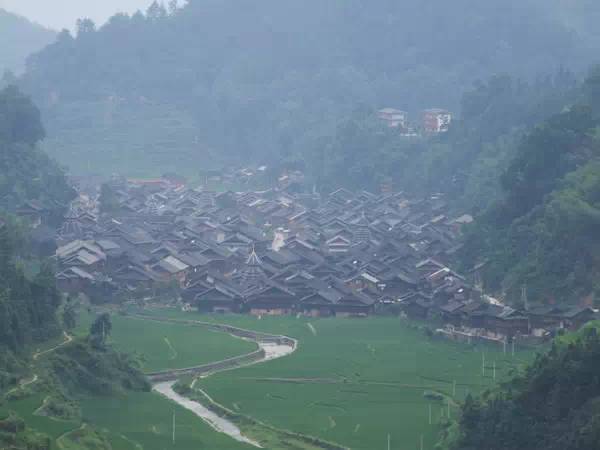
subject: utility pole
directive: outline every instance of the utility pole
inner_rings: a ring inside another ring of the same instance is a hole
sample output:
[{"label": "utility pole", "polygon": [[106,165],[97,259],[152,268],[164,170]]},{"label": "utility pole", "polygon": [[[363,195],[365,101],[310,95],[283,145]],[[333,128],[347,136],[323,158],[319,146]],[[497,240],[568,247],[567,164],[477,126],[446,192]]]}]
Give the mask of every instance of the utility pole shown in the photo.
[{"label": "utility pole", "polygon": [[422,434],[421,433],[420,440],[420,450],[423,450],[424,448],[424,438]]},{"label": "utility pole", "polygon": [[173,411],[172,426],[172,440],[173,444],[175,444],[176,438],[175,431],[176,427],[175,418],[175,411]]},{"label": "utility pole", "polygon": [[447,401],[447,410],[448,420],[450,420],[450,398],[448,398]]},{"label": "utility pole", "polygon": [[512,357],[516,356],[515,355],[515,338],[513,335],[512,342]]},{"label": "utility pole", "polygon": [[456,395],[456,386],[457,384],[455,379],[453,382],[453,397],[457,396]]},{"label": "utility pole", "polygon": [[527,286],[526,284],[522,286],[521,293],[521,300],[524,306],[525,311],[527,311],[529,310],[529,306],[527,292]]},{"label": "utility pole", "polygon": [[388,434],[387,445],[387,449],[390,450],[391,450],[391,436],[392,435]]},{"label": "utility pole", "polygon": [[482,376],[485,377],[485,350],[483,350],[482,353]]},{"label": "utility pole", "polygon": [[433,405],[429,404],[429,425],[432,425],[432,406]]},{"label": "utility pole", "polygon": [[495,382],[496,378],[496,361],[494,361],[493,364],[493,379]]}]

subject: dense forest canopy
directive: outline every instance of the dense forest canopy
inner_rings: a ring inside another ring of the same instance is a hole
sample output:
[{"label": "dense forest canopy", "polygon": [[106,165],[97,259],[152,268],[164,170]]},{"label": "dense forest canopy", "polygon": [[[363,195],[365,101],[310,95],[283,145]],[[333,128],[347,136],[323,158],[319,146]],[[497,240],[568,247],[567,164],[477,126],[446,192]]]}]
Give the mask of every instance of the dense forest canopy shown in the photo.
[{"label": "dense forest canopy", "polygon": [[[55,285],[54,273],[49,265],[41,263],[41,268],[33,278],[25,274],[23,259],[30,256],[26,250],[27,225],[6,214],[31,200],[45,202],[50,210],[55,210],[57,219],[61,219],[64,208],[72,198],[74,192],[68,185],[63,173],[51,159],[38,149],[37,145],[43,138],[45,133],[40,120],[40,112],[31,101],[13,86],[0,91],[0,208],[3,212],[0,221],[0,347],[4,349],[3,356],[0,360],[0,373],[7,363],[9,355],[6,351],[19,352],[27,344],[54,336],[61,330],[55,313],[61,301]],[[6,381],[1,372],[0,386]]]},{"label": "dense forest canopy", "polygon": [[61,329],[55,313],[62,299],[56,288],[54,274],[50,266],[45,264],[34,278],[28,278],[22,266],[16,259],[23,250],[23,233],[22,224],[9,217],[1,219],[0,228],[0,348],[3,356],[0,360],[0,388],[5,385],[2,373],[7,355],[6,351],[18,352],[22,350],[26,344],[44,340],[57,335]]},{"label": "dense forest canopy", "polygon": [[42,107],[50,129],[46,148],[76,171],[120,171],[126,158],[138,161],[131,171],[150,172],[159,167],[193,173],[196,166],[216,165],[232,159],[258,162],[302,157],[334,134],[338,125],[363,107],[372,110],[391,105],[408,111],[415,117],[424,108],[441,107],[458,112],[461,95],[475,81],[503,71],[528,81],[564,66],[578,72],[590,56],[586,33],[581,34],[550,12],[547,3],[537,0],[443,1],[339,0],[325,1],[269,0],[260,2],[203,0],[189,2],[182,8],[164,8],[155,3],[145,14],[117,15],[99,29],[89,20],[81,21],[76,37],[63,32],[54,44],[30,58],[27,72],[20,82]]},{"label": "dense forest canopy", "polygon": [[463,407],[459,428],[450,432],[439,448],[455,450],[525,450],[596,450],[600,441],[600,385],[598,375],[600,371],[600,341],[597,324],[585,328],[579,336],[566,338],[555,343],[548,354],[539,355],[535,362],[522,374],[496,391],[489,392],[480,399],[468,397]]},{"label": "dense forest canopy", "polygon": [[49,210],[55,210],[60,219],[63,210],[68,206],[68,202],[73,198],[74,192],[68,184],[62,169],[46,154],[40,149],[38,145],[45,135],[44,127],[41,122],[40,113],[36,106],[14,86],[10,86],[0,91],[0,209],[13,212],[27,201],[35,200]]},{"label": "dense forest canopy", "polygon": [[397,189],[420,195],[442,191],[456,206],[474,211],[485,208],[499,196],[501,188],[499,176],[511,162],[523,133],[531,127],[559,112],[571,103],[578,94],[579,86],[573,74],[562,69],[554,74],[528,83],[506,75],[497,75],[477,84],[463,95],[461,102],[462,115],[456,117],[450,132],[434,137],[404,137],[395,129],[390,129],[377,119],[370,109],[359,111],[339,126],[331,137],[321,139],[318,146],[305,153],[304,157],[317,179],[318,185],[327,191],[342,186],[352,189],[356,187],[356,180],[360,180],[361,187],[375,191],[387,180],[391,180]]},{"label": "dense forest canopy", "polygon": [[572,106],[531,128],[519,142],[512,160],[499,174],[501,190],[497,199],[479,218],[468,234],[462,257],[467,265],[477,260],[488,261],[483,273],[487,289],[507,294],[509,299],[518,300],[523,287],[527,288],[530,298],[550,303],[571,300],[597,301],[600,290],[598,283],[600,244],[597,228],[600,223],[600,142],[598,132],[600,124],[600,71],[596,68],[573,94]]},{"label": "dense forest canopy", "polygon": [[0,47],[0,79],[6,70],[15,73],[20,73],[24,70],[26,58],[32,53],[40,50],[55,39],[56,33],[31,22],[24,18],[13,14],[0,8],[0,42],[6,43]]}]

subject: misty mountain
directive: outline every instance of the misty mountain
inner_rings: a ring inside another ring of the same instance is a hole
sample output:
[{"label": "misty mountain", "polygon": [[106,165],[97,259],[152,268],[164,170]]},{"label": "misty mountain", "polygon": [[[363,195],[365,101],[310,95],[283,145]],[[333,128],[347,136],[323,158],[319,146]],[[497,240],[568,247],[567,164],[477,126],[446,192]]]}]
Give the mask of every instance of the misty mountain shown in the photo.
[{"label": "misty mountain", "polygon": [[55,39],[56,33],[41,26],[30,22],[25,18],[11,13],[5,10],[0,8],[0,42],[4,43],[0,48],[0,76],[7,70],[17,73],[24,71],[26,58],[32,53],[38,51]]},{"label": "misty mountain", "polygon": [[[564,66],[578,72],[589,55],[585,38],[554,15],[539,0],[443,1],[319,1],[266,0],[262,2],[195,0],[180,9],[168,11],[156,4],[144,14],[115,16],[99,30],[89,20],[81,23],[76,37],[63,32],[55,43],[34,56],[21,84],[37,101],[45,114],[49,134],[46,149],[77,171],[107,171],[155,172],[160,167],[194,174],[199,168],[235,160],[258,161],[301,158],[335,133],[336,127],[360,107],[374,110],[388,105],[408,111],[415,117],[424,108],[439,107],[457,111],[462,93],[478,80],[503,71],[528,81]],[[124,167],[122,162],[136,160],[135,167]]]},{"label": "misty mountain", "polygon": [[598,283],[600,238],[597,231],[600,222],[600,141],[598,134],[600,123],[600,70],[595,68],[578,88],[573,91],[570,105],[529,129],[515,145],[512,158],[496,175],[499,185],[498,198],[483,212],[467,235],[462,255],[466,265],[478,260],[483,263],[482,276],[486,290],[505,294],[508,299],[518,303],[522,300],[522,289],[526,288],[529,297],[549,304],[570,301],[588,303],[599,297],[600,287]]}]

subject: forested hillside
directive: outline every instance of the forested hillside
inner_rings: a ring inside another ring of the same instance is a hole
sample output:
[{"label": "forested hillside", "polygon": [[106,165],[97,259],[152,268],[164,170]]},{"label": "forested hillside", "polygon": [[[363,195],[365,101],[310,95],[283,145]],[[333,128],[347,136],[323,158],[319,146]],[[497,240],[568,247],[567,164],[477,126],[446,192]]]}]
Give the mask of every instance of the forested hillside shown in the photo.
[{"label": "forested hillside", "polygon": [[166,10],[156,4],[144,14],[115,16],[99,30],[89,21],[82,21],[76,37],[63,32],[55,43],[33,57],[21,84],[42,106],[50,134],[46,145],[50,152],[76,171],[148,173],[159,170],[177,170],[188,173],[233,159],[254,162],[303,159],[336,134],[337,127],[361,108],[371,111],[390,105],[410,112],[413,116],[426,107],[443,107],[458,112],[461,96],[475,81],[503,71],[533,83],[539,74],[555,73],[561,65],[578,72],[590,55],[584,38],[548,11],[547,3],[536,0],[444,1],[324,1],[270,0],[259,2],[195,0],[180,9]]},{"label": "forested hillside", "polygon": [[562,70],[529,84],[506,75],[494,76],[467,91],[461,99],[461,115],[457,116],[449,132],[433,137],[406,137],[379,121],[370,109],[356,112],[352,118],[342,123],[331,138],[323,138],[315,151],[304,154],[318,185],[326,191],[341,186],[355,190],[357,181],[365,188],[376,192],[382,183],[391,181],[395,189],[402,190],[418,195],[441,192],[458,208],[464,208],[474,212],[483,209],[495,201],[501,193],[500,175],[512,161],[521,138],[529,128],[557,113],[572,102],[577,94],[578,84],[572,73]]},{"label": "forested hillside", "polygon": [[[0,347],[4,349],[1,353],[0,370],[4,369],[5,363],[4,358],[11,356],[5,351],[19,352],[28,344],[41,341],[57,335],[60,330],[56,315],[56,311],[60,303],[60,297],[55,285],[54,274],[49,266],[44,265],[39,273],[32,279],[27,277],[21,263],[17,264],[17,258],[23,250],[24,240],[24,228],[14,219],[7,217],[1,220],[0,229]],[[5,379],[0,375],[0,388],[4,387]]]},{"label": "forested hillside", "polygon": [[38,147],[45,135],[38,108],[15,87],[11,86],[0,91],[0,210],[13,212],[28,201],[38,201],[47,209],[55,212],[56,220],[60,220],[65,209],[75,194],[67,183],[62,169],[44,152]]},{"label": "forested hillside", "polygon": [[6,212],[13,212],[25,202],[33,200],[48,204],[56,220],[60,220],[65,207],[72,198],[74,192],[68,185],[63,173],[51,159],[36,147],[44,135],[39,112],[30,100],[12,86],[0,91],[0,297],[0,349],[0,389],[13,380],[9,374],[18,369],[20,364],[12,357],[22,351],[26,345],[45,340],[61,333],[56,313],[61,300],[55,285],[54,273],[49,265],[41,263],[41,268],[33,277],[26,275],[24,259],[30,256],[26,250],[28,226]]},{"label": "forested hillside", "polygon": [[600,342],[597,325],[585,328],[577,337],[555,343],[549,353],[538,357],[525,373],[517,376],[514,380],[478,399],[468,397],[463,407],[459,428],[450,432],[439,448],[454,450],[596,450],[600,441],[600,385],[598,375],[600,371]]},{"label": "forested hillside", "polygon": [[55,39],[56,33],[31,22],[24,18],[13,14],[0,8],[0,42],[4,43],[0,48],[0,80],[5,71],[10,71],[14,73],[21,73],[25,67],[26,58],[31,54],[40,50]]},{"label": "forested hillside", "polygon": [[600,293],[600,287],[598,283],[600,244],[598,229],[600,222],[600,141],[598,135],[600,120],[600,72],[596,68],[574,96],[572,106],[544,121],[530,130],[517,146],[515,156],[499,177],[502,189],[499,199],[480,216],[468,234],[462,257],[467,265],[477,260],[488,263],[482,271],[486,289],[507,294],[509,300],[518,301],[525,286],[530,299],[549,303],[569,301],[594,301]]}]

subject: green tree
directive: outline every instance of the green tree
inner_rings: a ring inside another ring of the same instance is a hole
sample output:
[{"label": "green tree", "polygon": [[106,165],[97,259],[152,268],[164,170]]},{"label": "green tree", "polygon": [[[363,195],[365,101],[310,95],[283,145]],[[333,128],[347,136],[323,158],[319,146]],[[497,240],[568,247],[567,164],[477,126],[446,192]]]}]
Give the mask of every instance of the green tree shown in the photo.
[{"label": "green tree", "polygon": [[[52,137],[46,144],[62,162],[79,171],[113,173],[133,170],[124,163],[136,159],[135,171],[159,173],[169,169],[192,176],[198,165],[207,164],[217,169],[233,164],[298,161],[315,152],[329,153],[321,144],[335,136],[340,124],[351,118],[361,104],[372,112],[387,105],[407,110],[413,123],[418,124],[421,110],[434,106],[448,108],[459,118],[460,98],[477,81],[510,70],[512,76],[499,76],[480,85],[465,103],[466,119],[485,128],[486,137],[528,124],[536,105],[540,116],[557,106],[537,100],[535,92],[561,91],[556,86],[568,82],[564,74],[535,78],[557,67],[581,67],[593,54],[585,41],[578,40],[572,27],[550,17],[541,0],[432,1],[408,0],[373,0],[367,9],[362,1],[264,0],[247,9],[234,0],[199,0],[184,2],[174,15],[157,2],[152,3],[145,15],[119,16],[83,39],[64,37],[31,57],[27,72],[18,81],[44,107]],[[482,145],[474,139],[439,156],[434,152],[403,152],[422,175],[431,166],[432,170],[422,178],[447,187],[459,170],[458,178],[469,172],[470,162]],[[357,167],[352,173],[362,188],[378,185],[379,167],[370,167],[363,173]],[[390,146],[386,156],[399,165]],[[444,32],[430,33],[444,23]],[[378,163],[379,154],[373,151],[372,160]],[[328,183],[326,172],[318,184]]]},{"label": "green tree", "polygon": [[38,200],[52,211],[52,217],[62,218],[66,204],[74,197],[74,191],[68,184],[63,172],[47,155],[40,151],[37,145],[45,134],[40,118],[40,112],[27,96],[23,95],[15,86],[10,86],[0,91],[0,210],[7,210],[13,212],[27,200]]},{"label": "green tree", "polygon": [[10,144],[21,143],[34,145],[45,137],[45,132],[41,120],[40,112],[28,97],[22,94],[16,86],[10,85],[0,92],[0,140]]},{"label": "green tree", "polygon": [[62,316],[63,324],[67,330],[72,330],[76,327],[77,323],[77,314],[76,309],[72,301],[69,299],[66,304],[64,308]]},{"label": "green tree", "polygon": [[459,424],[459,432],[448,436],[448,442],[442,442],[439,447],[454,450],[475,450],[479,449],[504,450],[596,450],[600,433],[600,383],[598,379],[600,348],[596,322],[577,335],[569,335],[559,338],[548,353],[541,355],[522,373],[509,382],[488,393],[478,400],[468,397],[464,403]]},{"label": "green tree", "polygon": [[101,347],[105,346],[107,339],[110,334],[112,330],[112,322],[109,313],[103,313],[97,317],[95,321],[91,324],[89,335],[91,343],[96,346]]},{"label": "green tree", "polygon": [[76,24],[77,28],[77,38],[85,37],[86,35],[94,33],[96,30],[96,26],[93,20],[86,18],[78,19]]}]

